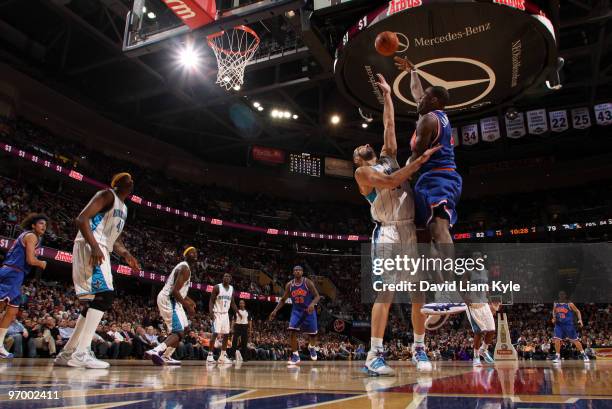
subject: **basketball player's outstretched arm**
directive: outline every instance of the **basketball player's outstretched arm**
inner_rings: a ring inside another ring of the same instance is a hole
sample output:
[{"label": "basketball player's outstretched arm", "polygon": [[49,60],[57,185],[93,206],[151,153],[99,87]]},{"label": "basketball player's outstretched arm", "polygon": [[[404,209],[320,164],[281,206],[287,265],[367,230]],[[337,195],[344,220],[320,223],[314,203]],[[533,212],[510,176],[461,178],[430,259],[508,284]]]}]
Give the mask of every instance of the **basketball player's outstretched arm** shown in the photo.
[{"label": "basketball player's outstretched arm", "polygon": [[271,313],[269,317],[270,322],[276,318],[276,316],[277,312],[283,307],[287,299],[289,298],[290,294],[290,282],[288,282],[285,287],[285,291],[281,299],[275,308]]},{"label": "basketball player's outstretched arm", "polygon": [[313,300],[307,308],[308,314],[312,314],[316,305],[317,305],[321,298],[319,293],[316,287],[312,281],[312,280],[306,278],[306,284],[309,290],[314,296]]},{"label": "basketball player's outstretched arm", "polygon": [[91,248],[91,259],[90,259],[92,266],[99,265],[104,261],[104,255],[93,235],[89,221],[97,214],[105,210],[108,210],[113,205],[114,195],[108,190],[104,190],[96,193],[87,205],[75,219],[75,224]]},{"label": "basketball player's outstretched arm", "polygon": [[138,270],[142,269],[139,263],[136,259],[126,248],[120,237],[118,237],[115,242],[113,246],[113,251],[125,260],[132,269]]},{"label": "basketball player's outstretched arm", "polygon": [[372,188],[385,189],[392,189],[399,186],[417,172],[423,164],[427,162],[432,154],[442,148],[439,144],[438,146],[428,149],[421,155],[410,163],[389,175],[375,171],[372,167],[366,166],[362,166],[357,169],[355,173],[355,178],[361,190],[365,191]]},{"label": "basketball player's outstretched arm", "polygon": [[411,76],[411,93],[416,104],[423,96],[424,92],[419,76],[414,65],[406,58],[402,58],[397,56],[394,58],[396,67],[400,70],[409,72]]},{"label": "basketball player's outstretched arm", "polygon": [[397,145],[395,129],[394,114],[394,107],[391,95],[391,89],[389,85],[382,74],[377,74],[378,82],[376,83],[382,92],[384,99],[383,124],[384,124],[384,144],[381,151],[381,156],[387,156],[395,158],[397,153]]},{"label": "basketball player's outstretched arm", "polygon": [[581,326],[579,327],[583,327],[583,323],[581,314],[580,310],[576,307],[574,303],[569,303],[569,306],[571,310],[575,313],[578,319],[578,324]]}]

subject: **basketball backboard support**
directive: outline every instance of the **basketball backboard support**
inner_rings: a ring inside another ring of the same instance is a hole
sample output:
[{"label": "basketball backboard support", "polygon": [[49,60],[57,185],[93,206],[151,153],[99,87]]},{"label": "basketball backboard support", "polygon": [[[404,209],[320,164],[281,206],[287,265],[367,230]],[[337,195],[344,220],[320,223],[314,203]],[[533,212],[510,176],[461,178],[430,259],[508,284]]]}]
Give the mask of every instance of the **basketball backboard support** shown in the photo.
[{"label": "basketball backboard support", "polygon": [[[213,0],[134,0],[132,9],[127,16],[123,42],[123,51],[130,56],[136,56],[145,54],[155,51],[161,47],[169,40],[173,40],[189,34],[203,38],[210,34],[239,25],[248,25],[261,20],[279,15],[291,10],[297,10],[306,4],[308,0],[261,0],[229,9],[217,11]],[[200,15],[195,14],[203,14],[204,20],[210,14],[210,21],[193,28],[194,24],[187,25],[185,16],[193,16],[199,19]]]}]

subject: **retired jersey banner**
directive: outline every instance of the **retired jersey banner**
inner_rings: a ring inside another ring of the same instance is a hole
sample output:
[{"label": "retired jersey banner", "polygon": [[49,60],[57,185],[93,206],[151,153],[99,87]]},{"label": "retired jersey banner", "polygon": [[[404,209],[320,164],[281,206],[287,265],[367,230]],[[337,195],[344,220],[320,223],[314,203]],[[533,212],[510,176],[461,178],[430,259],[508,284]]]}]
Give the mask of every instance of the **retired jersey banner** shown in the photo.
[{"label": "retired jersey banner", "polygon": [[595,104],[594,109],[596,124],[606,126],[612,124],[612,103],[606,103],[602,104],[596,105]]},{"label": "retired jersey banner", "polygon": [[500,131],[499,122],[497,117],[487,117],[489,118],[484,118],[480,120],[480,128],[483,141],[488,142],[492,142],[500,138],[501,134]]},{"label": "retired jersey banner", "polygon": [[549,116],[551,131],[556,132],[562,132],[568,129],[569,125],[567,115],[567,110],[560,110],[558,111],[553,111],[549,112]]},{"label": "retired jersey banner", "polygon": [[505,118],[507,137],[515,139],[520,138],[526,135],[526,133],[523,113],[518,112],[516,119],[511,119]]},{"label": "retired jersey banner", "polygon": [[478,124],[470,124],[462,127],[462,145],[474,145],[478,143]]},{"label": "retired jersey banner", "polygon": [[458,133],[458,129],[456,128],[451,128],[451,134],[452,142],[454,147],[460,146],[461,142]]},{"label": "retired jersey banner", "polygon": [[527,111],[527,118],[529,133],[535,135],[540,135],[546,133],[548,130],[548,125],[546,119],[546,109],[538,109],[540,110]]},{"label": "retired jersey banner", "polygon": [[578,129],[585,129],[590,127],[591,123],[590,114],[588,108],[584,107],[585,108],[576,108],[571,110],[572,124],[573,128]]}]

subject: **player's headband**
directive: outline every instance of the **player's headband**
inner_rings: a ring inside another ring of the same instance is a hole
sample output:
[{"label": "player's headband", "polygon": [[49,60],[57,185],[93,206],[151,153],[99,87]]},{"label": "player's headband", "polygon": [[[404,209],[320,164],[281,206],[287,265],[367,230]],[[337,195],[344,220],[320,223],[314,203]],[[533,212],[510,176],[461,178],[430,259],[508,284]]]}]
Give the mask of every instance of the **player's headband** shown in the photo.
[{"label": "player's headband", "polygon": [[196,248],[192,246],[191,246],[186,249],[185,249],[183,253],[183,257],[185,257],[188,253],[188,252],[192,250],[196,250]]},{"label": "player's headband", "polygon": [[129,176],[131,179],[131,177],[130,173],[126,172],[122,172],[113,176],[112,180],[111,181],[111,188],[114,188],[119,180],[125,176]]}]

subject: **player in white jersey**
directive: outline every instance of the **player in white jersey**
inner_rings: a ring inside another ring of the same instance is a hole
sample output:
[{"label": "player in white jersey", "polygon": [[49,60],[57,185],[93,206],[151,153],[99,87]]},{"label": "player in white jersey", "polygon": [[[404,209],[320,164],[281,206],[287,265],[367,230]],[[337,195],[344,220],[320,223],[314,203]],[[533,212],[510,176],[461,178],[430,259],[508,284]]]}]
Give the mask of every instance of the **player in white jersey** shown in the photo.
[{"label": "player in white jersey", "polygon": [[76,295],[82,303],[87,303],[82,309],[73,333],[61,352],[55,360],[55,365],[92,368],[107,368],[110,364],[96,359],[90,347],[96,329],[104,313],[111,308],[115,295],[109,253],[114,252],[123,258],[131,268],[140,270],[140,265],[125,247],[120,239],[127,217],[127,208],[124,202],[133,192],[133,181],[129,173],[119,173],[112,178],[111,188],[98,191],[74,221],[79,229],[74,242],[72,266],[73,279]]},{"label": "player in white jersey", "polygon": [[[402,256],[415,250],[416,240],[416,230],[414,224],[414,204],[411,190],[408,181],[439,147],[430,148],[424,154],[401,169],[396,159],[397,147],[394,118],[394,110],[390,87],[382,75],[378,74],[378,85],[384,97],[384,141],[379,160],[370,145],[359,146],[354,151],[353,160],[357,168],[355,176],[361,194],[365,196],[371,206],[371,214],[376,226],[373,233],[372,242],[373,259],[380,258],[393,258],[396,254]],[[386,363],[383,356],[383,338],[388,318],[389,309],[393,300],[393,293],[379,292],[372,309],[371,338],[371,346],[366,361],[367,372],[371,375],[394,375],[393,371]],[[413,301],[425,301],[413,299],[412,316],[415,339],[422,343],[424,338],[424,316],[420,311],[422,303]],[[426,370],[432,368],[425,353],[422,363],[417,362],[417,369]]]},{"label": "player in white jersey", "polygon": [[172,354],[188,329],[189,323],[185,309],[191,317],[195,314],[195,303],[187,296],[190,285],[191,272],[195,267],[197,260],[198,253],[196,247],[188,247],[183,253],[184,260],[176,265],[168,277],[164,286],[157,297],[157,303],[160,314],[164,320],[170,334],[164,341],[154,348],[144,353],[151,358],[154,364],[159,365],[180,365],[180,361],[174,360]]},{"label": "player in white jersey", "polygon": [[207,359],[207,363],[214,363],[213,351],[217,337],[219,334],[222,338],[221,352],[217,362],[220,364],[232,363],[226,353],[228,338],[230,331],[230,326],[229,311],[230,307],[236,313],[238,317],[242,317],[241,313],[238,309],[234,301],[233,296],[234,288],[230,285],[231,279],[230,273],[225,273],[223,277],[223,282],[216,285],[213,289],[209,303],[209,309],[210,315],[213,319],[212,337],[210,343],[210,348]]},{"label": "player in white jersey", "polygon": [[[495,335],[495,324],[494,313],[499,307],[499,303],[489,303],[487,291],[474,291],[469,294],[472,302],[467,305],[466,315],[474,333],[473,348],[473,365],[477,367],[482,365],[480,358],[484,358],[485,362],[491,364],[495,362],[488,350],[488,347],[492,342]],[[488,273],[486,268],[470,271],[470,284],[489,284]],[[476,251],[472,256],[472,260],[482,259],[482,254]]]}]

